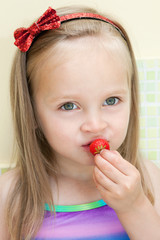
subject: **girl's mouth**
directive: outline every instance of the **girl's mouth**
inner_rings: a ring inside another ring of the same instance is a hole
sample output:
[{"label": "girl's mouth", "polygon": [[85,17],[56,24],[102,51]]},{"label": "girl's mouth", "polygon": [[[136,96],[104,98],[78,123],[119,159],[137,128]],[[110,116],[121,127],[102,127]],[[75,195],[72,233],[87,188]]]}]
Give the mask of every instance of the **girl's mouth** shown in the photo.
[{"label": "girl's mouth", "polygon": [[83,145],[82,146],[85,151],[90,152],[90,142],[89,144]]}]

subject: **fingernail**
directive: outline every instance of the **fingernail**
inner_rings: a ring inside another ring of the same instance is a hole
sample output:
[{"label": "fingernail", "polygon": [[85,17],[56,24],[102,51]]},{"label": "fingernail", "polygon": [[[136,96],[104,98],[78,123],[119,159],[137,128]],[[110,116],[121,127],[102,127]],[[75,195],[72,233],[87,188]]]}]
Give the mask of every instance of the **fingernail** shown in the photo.
[{"label": "fingernail", "polygon": [[103,148],[100,152],[101,155],[104,151],[104,150]]},{"label": "fingernail", "polygon": [[106,149],[102,149],[100,152],[101,155],[103,155],[103,153],[106,153],[110,151]]},{"label": "fingernail", "polygon": [[101,156],[106,158],[110,158],[115,157],[115,155],[111,150],[103,149],[100,153]]}]

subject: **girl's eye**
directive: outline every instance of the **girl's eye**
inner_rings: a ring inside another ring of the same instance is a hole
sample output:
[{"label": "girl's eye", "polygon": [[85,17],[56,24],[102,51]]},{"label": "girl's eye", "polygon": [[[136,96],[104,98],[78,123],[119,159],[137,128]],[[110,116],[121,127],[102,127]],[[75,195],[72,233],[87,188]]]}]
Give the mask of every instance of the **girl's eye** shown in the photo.
[{"label": "girl's eye", "polygon": [[104,103],[104,105],[114,105],[118,103],[119,99],[115,97],[111,97],[107,99],[106,99]]},{"label": "girl's eye", "polygon": [[72,110],[77,108],[77,107],[74,103],[68,102],[69,103],[65,103],[61,108],[61,109],[66,110]]}]

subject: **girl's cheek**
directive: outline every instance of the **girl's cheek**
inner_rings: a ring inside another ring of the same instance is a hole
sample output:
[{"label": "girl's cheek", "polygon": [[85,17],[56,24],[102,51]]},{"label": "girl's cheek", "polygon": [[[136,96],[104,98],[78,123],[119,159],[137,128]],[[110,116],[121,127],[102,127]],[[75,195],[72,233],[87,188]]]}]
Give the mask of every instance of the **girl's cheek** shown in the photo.
[{"label": "girl's cheek", "polygon": [[128,125],[126,126],[122,126],[122,124],[120,125],[117,126],[119,127],[112,128],[110,136],[110,142],[111,150],[117,150],[121,145],[124,141],[127,133]]}]

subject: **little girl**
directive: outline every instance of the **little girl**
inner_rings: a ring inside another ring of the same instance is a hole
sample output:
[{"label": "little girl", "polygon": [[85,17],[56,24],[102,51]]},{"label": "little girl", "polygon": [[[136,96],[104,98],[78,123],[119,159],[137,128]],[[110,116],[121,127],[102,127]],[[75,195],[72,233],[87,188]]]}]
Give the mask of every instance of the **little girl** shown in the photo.
[{"label": "little girl", "polygon": [[[19,48],[14,61],[11,77],[11,101],[16,142],[16,167],[0,177],[0,232],[1,240],[61,240],[101,239],[110,240],[160,240],[160,170],[150,162],[142,160],[138,149],[139,143],[138,77],[135,60],[130,41],[126,32],[119,23],[107,18],[102,14],[93,9],[73,7],[61,8],[56,11],[50,7],[42,16],[28,28],[20,28],[15,31],[15,45]],[[111,150],[103,150],[93,158],[89,150],[90,143],[97,138],[108,140]]]}]

